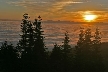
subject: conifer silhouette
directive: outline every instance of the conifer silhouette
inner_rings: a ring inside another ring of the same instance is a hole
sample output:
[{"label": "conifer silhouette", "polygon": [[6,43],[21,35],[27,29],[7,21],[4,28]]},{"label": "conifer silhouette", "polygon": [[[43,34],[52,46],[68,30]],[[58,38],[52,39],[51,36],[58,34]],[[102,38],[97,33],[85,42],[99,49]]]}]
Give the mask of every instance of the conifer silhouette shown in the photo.
[{"label": "conifer silhouette", "polygon": [[[33,46],[33,32],[32,25],[31,21],[29,21],[30,16],[29,18],[28,14],[25,13],[23,16],[24,19],[22,19],[23,23],[21,23],[21,27],[22,33],[20,36],[21,36],[21,39],[18,44],[17,49],[19,46],[19,49],[23,51],[22,54],[22,58],[23,56],[23,55],[27,55],[28,56],[27,54],[31,55],[31,51]],[[31,56],[29,56],[29,57],[30,57]]]},{"label": "conifer silhouette", "polygon": [[19,52],[20,52],[21,56],[18,56],[22,59],[21,60],[22,65],[21,63],[22,71],[31,71],[32,59],[32,51],[34,43],[33,38],[33,26],[31,21],[29,21],[29,17],[30,18],[28,14],[26,12],[23,16],[22,22],[23,21],[21,24],[21,28],[22,34],[20,34],[21,38],[19,41],[20,42],[16,45],[18,46],[16,47]]},{"label": "conifer silhouette", "polygon": [[[100,45],[101,41],[100,43],[101,38],[99,37],[100,35],[99,31],[97,28],[94,36],[91,35],[91,29],[89,28],[84,31],[83,29],[79,31],[82,33],[79,34],[79,38],[76,48],[76,65],[77,71],[86,72],[104,72],[104,66],[103,68],[102,58],[99,52]],[[94,38],[94,40],[93,40],[90,38]]]},{"label": "conifer silhouette", "polygon": [[49,57],[48,55],[47,48],[46,48],[44,40],[45,37],[44,36],[41,23],[42,20],[40,16],[39,15],[37,20],[36,18],[34,22],[32,22],[28,19],[30,18],[28,14],[26,13],[25,13],[22,20],[21,27],[22,34],[20,35],[21,37],[16,47],[13,46],[13,44],[9,44],[7,43],[9,42],[5,41],[0,48],[0,71],[5,72],[42,72],[104,72],[105,70],[104,64],[103,63],[103,59],[101,55],[100,49],[101,45],[101,38],[100,34],[101,34],[98,28],[96,30],[94,36],[92,36],[90,27],[89,29],[88,27],[84,32],[84,28],[81,28],[79,36],[79,39],[76,46],[75,47],[75,55],[73,52],[69,42],[70,42],[69,36],[68,32],[65,33],[65,37],[62,45],[54,44],[54,47]]},{"label": "conifer silhouette", "polygon": [[16,50],[12,44],[8,44],[6,40],[3,44],[2,42],[2,45],[0,49],[0,56],[1,66],[0,64],[1,68],[1,71],[6,72],[15,72],[17,68],[17,66],[16,61],[17,63],[17,57]]},{"label": "conifer silhouette", "polygon": [[37,20],[36,18],[34,24],[33,22],[34,27],[33,34],[34,45],[33,50],[33,62],[36,68],[35,72],[36,71],[41,71],[42,72],[44,70],[45,71],[47,66],[46,61],[47,63],[47,54],[46,50],[45,46],[46,48],[44,41],[44,39],[43,34],[44,36],[43,32],[45,31],[42,30],[41,21],[42,20],[40,16],[39,16]]},{"label": "conifer silhouette", "polygon": [[56,44],[55,42],[54,47],[50,56],[50,72],[63,72],[63,63],[62,65],[63,61],[63,56],[61,46]]},{"label": "conifer silhouette", "polygon": [[93,43],[92,56],[92,70],[91,68],[92,72],[104,72],[105,71],[105,67],[103,63],[103,58],[102,58],[100,50],[101,46],[101,34],[100,36],[101,33],[97,27],[95,33]]},{"label": "conifer silhouette", "polygon": [[62,60],[63,64],[63,68],[64,70],[62,71],[67,72],[68,72],[72,71],[73,65],[73,60],[72,49],[70,45],[69,44],[70,40],[69,39],[69,35],[67,31],[65,34],[65,36],[64,41],[62,47],[63,60],[62,58],[63,62]]}]

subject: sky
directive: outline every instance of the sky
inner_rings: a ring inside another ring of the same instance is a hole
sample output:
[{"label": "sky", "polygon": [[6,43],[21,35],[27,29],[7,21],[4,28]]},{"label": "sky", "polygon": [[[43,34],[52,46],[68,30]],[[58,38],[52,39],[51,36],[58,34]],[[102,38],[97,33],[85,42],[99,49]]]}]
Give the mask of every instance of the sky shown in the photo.
[{"label": "sky", "polygon": [[41,16],[43,20],[62,20],[73,21],[77,21],[81,22],[85,20],[84,19],[83,16],[85,12],[89,11],[89,12],[98,16],[98,18],[94,21],[103,22],[107,22],[108,20],[108,0],[0,0],[0,19],[6,19],[21,20],[24,13],[28,13],[31,18],[31,19],[35,19],[36,18],[40,15]]}]

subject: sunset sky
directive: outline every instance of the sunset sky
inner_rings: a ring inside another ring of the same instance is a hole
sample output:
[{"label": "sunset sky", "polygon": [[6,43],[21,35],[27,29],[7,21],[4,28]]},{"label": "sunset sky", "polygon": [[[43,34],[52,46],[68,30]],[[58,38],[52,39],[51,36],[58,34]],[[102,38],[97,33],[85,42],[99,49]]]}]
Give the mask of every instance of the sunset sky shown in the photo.
[{"label": "sunset sky", "polygon": [[45,20],[60,20],[77,21],[84,21],[83,15],[88,11],[93,14],[97,16],[96,20],[94,21],[103,22],[108,22],[108,0],[0,0],[0,19],[14,19],[21,20],[24,13],[28,13],[30,15],[31,19],[37,18],[38,15],[41,15],[42,19]]}]

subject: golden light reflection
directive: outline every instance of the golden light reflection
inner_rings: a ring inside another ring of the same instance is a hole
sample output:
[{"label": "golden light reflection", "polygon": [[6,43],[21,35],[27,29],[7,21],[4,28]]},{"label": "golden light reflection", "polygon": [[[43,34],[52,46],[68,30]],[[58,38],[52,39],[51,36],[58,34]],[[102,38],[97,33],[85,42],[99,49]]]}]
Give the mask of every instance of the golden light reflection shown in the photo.
[{"label": "golden light reflection", "polygon": [[86,20],[88,22],[95,21],[98,16],[97,15],[92,13],[93,12],[87,11],[85,12],[84,12],[83,16],[84,20]]}]

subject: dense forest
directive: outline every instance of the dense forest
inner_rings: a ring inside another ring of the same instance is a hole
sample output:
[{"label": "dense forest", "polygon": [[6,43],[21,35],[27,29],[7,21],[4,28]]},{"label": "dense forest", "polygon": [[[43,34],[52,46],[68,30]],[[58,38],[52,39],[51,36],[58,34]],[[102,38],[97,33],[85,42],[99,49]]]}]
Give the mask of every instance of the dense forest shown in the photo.
[{"label": "dense forest", "polygon": [[97,28],[93,36],[91,33],[91,29],[89,28],[85,29],[83,28],[79,29],[80,33],[79,36],[78,41],[75,47],[71,47],[70,43],[69,43],[70,41],[68,32],[67,31],[64,35],[64,39],[61,45],[59,45],[56,43],[54,44],[53,49],[52,51],[48,51],[48,49],[45,45],[44,38],[44,32],[42,29],[41,20],[42,20],[40,16],[32,22],[28,19],[31,18],[27,15],[29,14],[24,14],[23,17],[21,25],[21,29],[22,33],[20,35],[20,39],[16,46],[14,46],[6,41],[4,42],[0,48],[0,72],[105,72],[105,66],[103,61],[104,61],[103,57],[101,53],[101,38],[99,29]]}]

